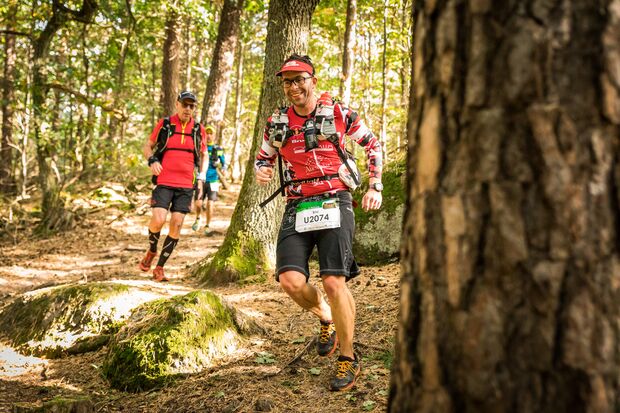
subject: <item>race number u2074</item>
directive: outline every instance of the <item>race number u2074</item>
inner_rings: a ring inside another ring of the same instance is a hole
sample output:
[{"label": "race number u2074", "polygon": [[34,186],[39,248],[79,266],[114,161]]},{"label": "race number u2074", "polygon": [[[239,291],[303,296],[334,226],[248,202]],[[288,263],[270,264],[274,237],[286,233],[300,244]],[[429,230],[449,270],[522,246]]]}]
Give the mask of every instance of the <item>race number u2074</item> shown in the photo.
[{"label": "race number u2074", "polygon": [[325,200],[301,202],[296,209],[296,219],[295,228],[297,232],[304,232],[332,228],[336,228],[340,227],[340,211],[338,198],[330,198]]}]

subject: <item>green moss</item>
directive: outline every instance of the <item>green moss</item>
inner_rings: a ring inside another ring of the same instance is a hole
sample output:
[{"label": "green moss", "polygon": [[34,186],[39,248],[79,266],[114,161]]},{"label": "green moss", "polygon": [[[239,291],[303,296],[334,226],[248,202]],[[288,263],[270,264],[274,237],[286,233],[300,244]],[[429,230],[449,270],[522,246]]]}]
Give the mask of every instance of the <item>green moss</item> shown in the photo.
[{"label": "green moss", "polygon": [[386,213],[392,216],[396,211],[399,205],[403,205],[406,201],[405,181],[406,177],[406,162],[404,157],[387,164],[384,168],[382,175],[382,182],[384,186],[383,194],[383,202],[380,210],[365,212],[361,207],[363,195],[367,192],[369,184],[368,175],[365,175],[360,186],[354,193],[354,198],[360,207],[354,209],[357,228],[363,228],[365,224],[374,219],[379,213]]},{"label": "green moss", "polygon": [[46,355],[52,357],[58,356],[81,337],[108,333],[118,328],[119,321],[113,308],[101,309],[99,305],[103,300],[128,292],[129,286],[113,283],[90,283],[88,284],[72,285],[32,292],[20,297],[3,309],[0,315],[0,332],[24,352]]},{"label": "green moss", "polygon": [[198,290],[183,296],[153,301],[136,308],[129,321],[117,334],[111,344],[109,352],[103,365],[104,374],[115,388],[130,391],[140,391],[160,386],[173,379],[179,374],[199,371],[215,357],[226,353],[227,346],[234,345],[238,332],[232,311],[224,305],[218,296],[207,290]]},{"label": "green moss", "polygon": [[16,413],[43,413],[47,412],[62,413],[85,412],[94,411],[94,406],[90,398],[85,396],[65,397],[57,396],[52,399],[41,404],[39,403],[16,403],[13,407],[13,411]]},{"label": "green moss", "polygon": [[405,181],[406,177],[406,163],[404,157],[392,162],[385,166],[382,177],[382,182],[384,186],[382,207],[378,210],[365,212],[361,207],[362,198],[368,189],[368,176],[364,177],[363,181],[359,190],[355,191],[354,198],[359,205],[355,210],[356,232],[353,248],[354,255],[359,263],[365,265],[374,265],[388,262],[397,258],[399,249],[403,208],[406,201]]},{"label": "green moss", "polygon": [[235,236],[227,236],[223,244],[212,258],[208,259],[205,263],[198,266],[194,273],[197,276],[208,285],[215,285],[228,282],[238,282],[242,284],[253,282],[265,281],[265,275],[267,259],[264,247],[261,242],[250,237],[246,234],[242,232],[238,232]]}]

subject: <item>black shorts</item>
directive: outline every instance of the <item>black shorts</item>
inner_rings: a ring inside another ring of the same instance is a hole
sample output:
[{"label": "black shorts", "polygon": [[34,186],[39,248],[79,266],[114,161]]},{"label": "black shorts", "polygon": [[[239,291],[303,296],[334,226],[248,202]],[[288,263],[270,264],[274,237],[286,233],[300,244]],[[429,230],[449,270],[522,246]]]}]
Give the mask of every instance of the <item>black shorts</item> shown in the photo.
[{"label": "black shorts", "polygon": [[279,281],[279,274],[291,270],[303,273],[308,281],[310,273],[308,261],[315,245],[318,251],[320,270],[320,275],[343,275],[348,280],[358,275],[360,271],[352,252],[352,245],[355,228],[355,222],[352,204],[352,196],[347,190],[338,193],[340,211],[341,215],[341,227],[298,233],[295,228],[295,222],[296,208],[299,202],[324,199],[327,195],[321,195],[288,201],[284,213],[277,242],[276,261],[276,281]]},{"label": "black shorts", "polygon": [[152,191],[151,206],[153,208],[157,207],[166,209],[174,212],[189,213],[191,209],[190,210],[192,199],[192,188],[181,188],[159,185]]},{"label": "black shorts", "polygon": [[[211,183],[207,182],[203,182],[203,189],[202,196],[200,200],[203,201],[206,199],[213,201],[217,201],[217,199],[218,191],[213,191],[211,187]],[[203,181],[197,180],[195,185],[194,188],[194,199],[198,201],[198,193],[199,195],[198,186]]]}]

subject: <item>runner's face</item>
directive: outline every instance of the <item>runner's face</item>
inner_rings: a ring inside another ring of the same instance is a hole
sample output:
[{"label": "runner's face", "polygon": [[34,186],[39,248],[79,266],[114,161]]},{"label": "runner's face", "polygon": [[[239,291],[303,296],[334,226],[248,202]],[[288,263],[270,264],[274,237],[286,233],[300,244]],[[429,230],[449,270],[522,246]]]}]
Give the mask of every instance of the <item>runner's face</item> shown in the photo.
[{"label": "runner's face", "polygon": [[206,140],[208,145],[213,145],[214,141],[214,134],[212,132],[208,131],[206,133]]},{"label": "runner's face", "polygon": [[181,102],[177,101],[176,104],[177,109],[177,113],[179,117],[182,122],[186,122],[190,120],[193,115],[196,104],[193,100],[185,100]]},{"label": "runner's face", "polygon": [[317,79],[307,72],[299,72],[287,71],[282,73],[282,79],[284,92],[288,100],[295,106],[300,107],[304,107],[312,103],[313,97],[313,93],[317,80]]}]

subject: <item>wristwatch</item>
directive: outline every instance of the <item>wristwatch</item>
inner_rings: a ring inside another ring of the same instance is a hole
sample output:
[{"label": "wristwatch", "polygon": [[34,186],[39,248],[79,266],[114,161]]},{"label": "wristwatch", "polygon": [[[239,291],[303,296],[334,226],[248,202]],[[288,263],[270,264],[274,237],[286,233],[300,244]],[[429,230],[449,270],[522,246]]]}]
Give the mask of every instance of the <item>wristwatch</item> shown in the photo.
[{"label": "wristwatch", "polygon": [[158,158],[157,157],[153,155],[154,156],[149,157],[148,160],[148,166],[150,166],[154,163],[156,162],[160,162]]},{"label": "wristwatch", "polygon": [[380,182],[376,182],[370,186],[372,187],[371,188],[378,192],[382,192],[384,188],[383,184]]}]

